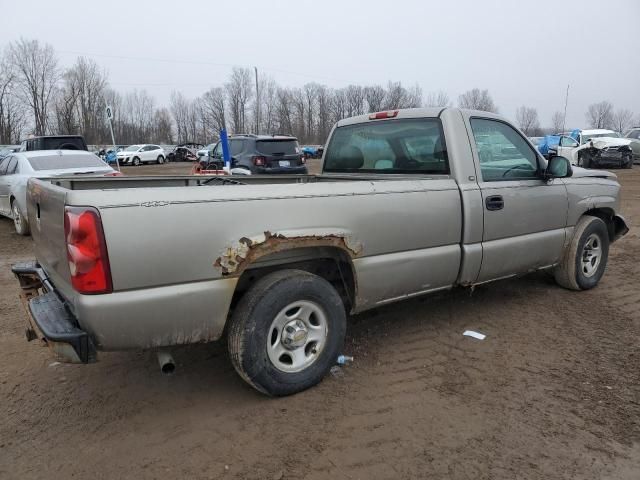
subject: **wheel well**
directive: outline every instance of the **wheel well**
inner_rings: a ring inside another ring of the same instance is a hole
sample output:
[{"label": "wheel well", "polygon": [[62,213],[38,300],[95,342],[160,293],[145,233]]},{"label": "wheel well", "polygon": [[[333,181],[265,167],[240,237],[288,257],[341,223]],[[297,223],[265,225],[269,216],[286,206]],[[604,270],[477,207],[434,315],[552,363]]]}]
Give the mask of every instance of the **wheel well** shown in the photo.
[{"label": "wheel well", "polygon": [[584,215],[593,216],[599,218],[604,222],[607,227],[608,232],[610,241],[613,242],[616,236],[616,231],[614,219],[614,211],[609,208],[595,208],[585,212]]},{"label": "wheel well", "polygon": [[328,247],[298,248],[261,257],[259,261],[245,269],[240,276],[231,303],[232,310],[245,292],[259,279],[272,272],[284,269],[296,269],[303,270],[321,277],[328,281],[339,292],[348,313],[355,306],[356,280],[352,262],[348,254],[339,248]]}]

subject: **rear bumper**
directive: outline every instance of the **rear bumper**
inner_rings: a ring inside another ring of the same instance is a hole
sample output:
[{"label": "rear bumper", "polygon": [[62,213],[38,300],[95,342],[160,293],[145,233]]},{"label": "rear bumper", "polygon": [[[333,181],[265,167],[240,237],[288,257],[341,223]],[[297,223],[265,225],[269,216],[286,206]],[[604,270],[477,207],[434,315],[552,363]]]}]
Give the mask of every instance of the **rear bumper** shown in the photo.
[{"label": "rear bumper", "polygon": [[300,166],[292,167],[255,167],[255,174],[307,174],[308,172],[307,167],[304,165]]},{"label": "rear bumper", "polygon": [[27,307],[27,311],[29,324],[26,331],[27,340],[32,340],[39,337],[44,338],[60,360],[69,363],[88,363],[96,361],[96,350],[89,335],[79,327],[77,320],[72,314],[49,280],[44,271],[36,262],[29,262],[12,265],[12,271],[19,281],[22,291],[22,297]]}]

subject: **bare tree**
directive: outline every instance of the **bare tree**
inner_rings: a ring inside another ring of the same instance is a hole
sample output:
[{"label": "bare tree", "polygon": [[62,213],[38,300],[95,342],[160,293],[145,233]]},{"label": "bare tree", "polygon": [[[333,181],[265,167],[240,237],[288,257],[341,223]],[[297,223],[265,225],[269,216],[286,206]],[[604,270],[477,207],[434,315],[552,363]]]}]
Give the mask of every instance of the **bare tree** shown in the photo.
[{"label": "bare tree", "polygon": [[627,109],[618,109],[613,116],[613,125],[615,130],[622,134],[626,133],[627,130],[633,126],[633,112]]},{"label": "bare tree", "polygon": [[427,96],[425,103],[425,107],[449,107],[451,104],[449,97],[444,91],[439,91],[437,92],[430,92]]},{"label": "bare tree", "polygon": [[189,132],[189,116],[190,102],[181,92],[173,91],[170,98],[170,110],[176,127],[177,141],[181,143],[189,141],[193,142],[195,139],[188,138]]},{"label": "bare tree", "polygon": [[74,65],[65,75],[66,79],[74,83],[77,90],[77,99],[76,106],[80,128],[88,143],[94,143],[107,141],[107,129],[104,117],[105,100],[104,95],[108,84],[106,72],[101,69],[95,61],[80,56]]},{"label": "bare tree", "polygon": [[54,107],[56,126],[56,132],[59,134],[78,134],[80,129],[77,111],[77,104],[79,93],[76,77],[70,72],[66,72],[63,76],[63,86],[58,90]]},{"label": "bare tree", "polygon": [[552,116],[551,120],[553,132],[551,133],[558,133],[563,131],[564,125],[564,115],[561,111],[556,111]]},{"label": "bare tree", "polygon": [[238,133],[245,132],[248,124],[247,119],[247,109],[248,103],[251,99],[253,94],[252,71],[247,68],[234,67],[231,76],[230,81],[225,85],[229,102],[232,126],[233,132]]},{"label": "bare tree", "polygon": [[524,106],[520,106],[516,111],[516,119],[521,130],[528,136],[532,136],[536,134],[539,129],[539,122],[537,110],[534,108]]},{"label": "bare tree", "polygon": [[317,102],[317,97],[318,85],[315,83],[306,83],[303,88],[303,92],[306,103],[306,129],[305,134],[307,142],[314,136],[315,120],[315,115],[317,107],[316,100]]},{"label": "bare tree", "polygon": [[276,113],[277,107],[277,86],[275,81],[271,77],[262,76],[259,82],[260,94],[260,106],[259,111],[260,115],[259,124],[259,131],[263,133],[273,133],[276,127],[277,117]]},{"label": "bare tree", "polygon": [[15,82],[20,93],[22,99],[29,107],[33,116],[34,126],[34,134],[43,136],[47,131],[49,116],[49,111],[56,85],[59,79],[58,61],[52,46],[48,44],[41,45],[37,40],[21,39],[9,45],[9,54],[10,62],[16,70],[16,77]]},{"label": "bare tree", "polygon": [[206,92],[205,93],[202,98],[202,106],[203,116],[206,122],[210,122],[213,139],[217,136],[219,131],[226,127],[225,108],[225,95],[224,90],[220,87],[215,87]]},{"label": "bare tree", "polygon": [[386,95],[385,89],[382,86],[376,85],[369,87],[365,87],[364,91],[365,99],[367,103],[367,108],[369,113],[373,112],[377,112],[382,110]]},{"label": "bare tree", "polygon": [[25,111],[21,102],[17,99],[14,91],[15,87],[16,72],[4,52],[0,52],[0,144],[6,144],[19,143],[21,135],[26,123],[26,118]]},{"label": "bare tree", "polygon": [[606,101],[601,102],[589,105],[588,109],[585,115],[586,120],[590,127],[601,129],[610,129],[614,124],[613,106],[610,102]]},{"label": "bare tree", "polygon": [[324,143],[332,126],[331,119],[332,90],[323,85],[319,85],[317,93],[318,116],[317,131],[314,141],[318,143]]},{"label": "bare tree", "polygon": [[475,88],[460,95],[458,99],[458,104],[460,108],[463,108],[497,113],[498,109],[495,105],[487,89],[482,90]]},{"label": "bare tree", "polygon": [[161,108],[155,111],[154,118],[153,133],[152,140],[157,143],[171,144],[173,143],[172,122],[171,115],[168,109],[164,108]]}]

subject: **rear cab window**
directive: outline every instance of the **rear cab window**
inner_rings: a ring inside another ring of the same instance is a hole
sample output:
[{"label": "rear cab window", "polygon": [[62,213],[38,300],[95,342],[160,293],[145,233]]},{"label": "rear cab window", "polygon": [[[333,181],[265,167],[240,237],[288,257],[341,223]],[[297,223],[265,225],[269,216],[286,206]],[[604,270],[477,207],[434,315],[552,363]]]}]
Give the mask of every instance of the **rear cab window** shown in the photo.
[{"label": "rear cab window", "polygon": [[62,169],[85,168],[92,168],[90,167],[103,168],[108,167],[108,165],[94,155],[49,155],[30,158],[28,160],[32,168],[37,171]]},{"label": "rear cab window", "polygon": [[369,122],[339,127],[335,129],[325,153],[324,172],[394,173],[449,174],[448,157],[441,122],[439,118],[420,118],[418,119],[399,119]]}]

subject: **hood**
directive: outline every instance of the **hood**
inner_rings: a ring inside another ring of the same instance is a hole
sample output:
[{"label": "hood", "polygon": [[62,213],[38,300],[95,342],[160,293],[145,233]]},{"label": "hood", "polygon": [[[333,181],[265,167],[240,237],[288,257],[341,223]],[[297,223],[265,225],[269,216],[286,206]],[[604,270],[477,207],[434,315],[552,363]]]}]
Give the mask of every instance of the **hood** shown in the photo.
[{"label": "hood", "polygon": [[591,140],[596,148],[613,147],[626,146],[630,145],[632,141],[631,139],[611,137],[598,137]]},{"label": "hood", "polygon": [[573,166],[572,169],[573,173],[571,178],[582,178],[589,177],[604,178],[615,179],[618,177],[613,173],[605,170],[591,169],[586,169],[581,167]]}]

